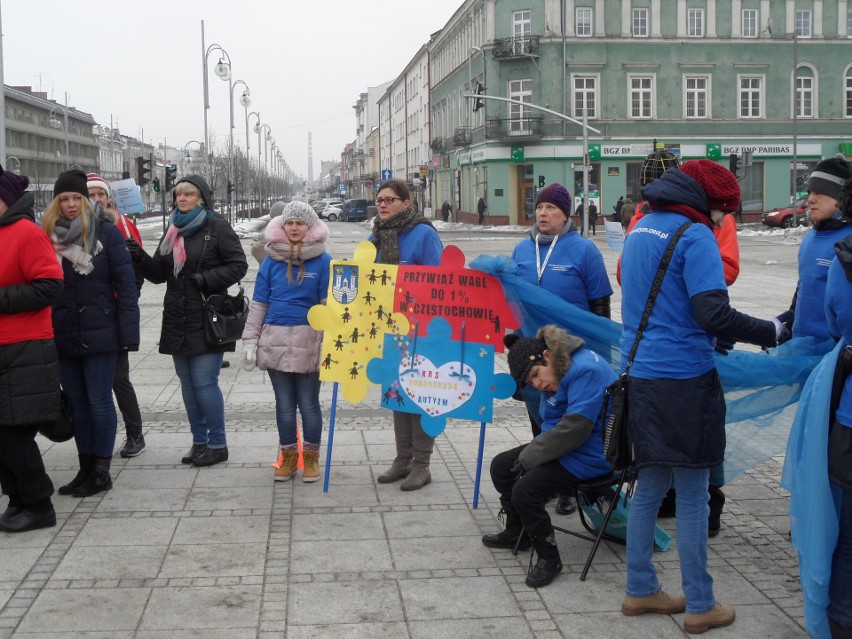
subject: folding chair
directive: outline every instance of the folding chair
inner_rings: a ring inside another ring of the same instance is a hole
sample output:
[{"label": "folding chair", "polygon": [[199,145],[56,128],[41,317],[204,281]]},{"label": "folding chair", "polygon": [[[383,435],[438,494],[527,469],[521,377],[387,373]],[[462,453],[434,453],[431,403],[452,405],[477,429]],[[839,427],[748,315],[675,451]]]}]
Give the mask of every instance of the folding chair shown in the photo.
[{"label": "folding chair", "polygon": [[[632,483],[634,476],[631,468],[627,468],[620,471],[614,471],[610,475],[577,484],[575,488],[578,494],[578,509],[582,525],[591,535],[573,531],[554,525],[555,530],[592,542],[593,544],[580,577],[581,582],[585,580],[602,539],[625,545],[625,540],[611,535],[606,532],[607,526],[618,503],[621,486],[626,483]],[[588,505],[594,503],[599,496],[605,496],[609,504],[600,527],[596,529],[588,520],[581,505],[581,499]],[[526,531],[522,531],[512,553],[516,555],[518,551],[518,546]],[[624,498],[626,503],[627,497],[626,492]]]}]

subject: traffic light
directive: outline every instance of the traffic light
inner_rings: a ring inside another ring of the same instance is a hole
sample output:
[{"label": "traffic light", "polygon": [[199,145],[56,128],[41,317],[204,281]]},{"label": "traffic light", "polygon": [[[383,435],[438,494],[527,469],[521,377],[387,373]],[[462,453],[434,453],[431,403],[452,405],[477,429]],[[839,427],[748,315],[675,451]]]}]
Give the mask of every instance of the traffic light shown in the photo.
[{"label": "traffic light", "polygon": [[234,186],[230,180],[227,183],[227,194],[229,199],[234,190]]},{"label": "traffic light", "polygon": [[[484,107],[484,99],[476,97],[474,101],[473,112],[475,112]],[[486,88],[481,82],[477,82],[476,95],[484,95]]]},{"label": "traffic light", "polygon": [[735,154],[730,154],[729,159],[729,170],[734,173],[737,179],[743,179],[745,172],[745,167],[743,157],[739,155]]},{"label": "traffic light", "polygon": [[538,178],[538,187],[540,188],[544,188],[546,183],[544,175],[539,175]]},{"label": "traffic light", "polygon": [[158,177],[155,177],[152,182],[154,192],[159,192],[160,190],[160,181]]},{"label": "traffic light", "polygon": [[170,191],[174,188],[176,180],[177,165],[173,163],[173,164],[165,166],[165,187],[166,191]]},{"label": "traffic light", "polygon": [[151,172],[150,165],[150,160],[140,156],[136,158],[137,168],[137,184],[141,187],[149,183],[150,181],[149,177]]}]

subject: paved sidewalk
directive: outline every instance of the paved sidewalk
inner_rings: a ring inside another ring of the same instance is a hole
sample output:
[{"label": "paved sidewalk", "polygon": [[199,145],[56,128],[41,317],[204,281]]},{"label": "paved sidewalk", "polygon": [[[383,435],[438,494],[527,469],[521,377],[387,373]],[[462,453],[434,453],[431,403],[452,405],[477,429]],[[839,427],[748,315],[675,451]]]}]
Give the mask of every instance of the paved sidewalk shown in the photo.
[{"label": "paved sidewalk", "polygon": [[[389,412],[381,408],[377,389],[360,406],[339,401],[329,493],[322,493],[322,483],[273,483],[271,463],[278,453],[272,389],[263,371],[243,372],[238,353],[226,355],[232,366],[222,370],[221,383],[226,399],[230,460],[213,468],[197,469],[179,463],[191,440],[171,359],[156,352],[164,287],[145,284],[142,297],[142,351],[131,356],[132,378],[142,404],[148,450],[135,459],[114,458],[112,491],[82,500],[56,495],[57,527],[20,535],[0,534],[0,638],[99,637],[326,638],[432,638],[683,637],[683,615],[627,618],[619,613],[626,573],[624,547],[604,542],[586,583],[578,580],[590,543],[557,533],[565,571],[551,586],[537,591],[523,585],[530,554],[488,550],[478,540],[482,534],[497,530],[498,500],[488,478],[488,463],[495,453],[529,440],[529,426],[521,403],[498,400],[493,424],[488,427],[480,506],[471,508],[479,425],[453,421],[438,439],[432,465],[433,484],[419,491],[404,494],[396,485],[378,485],[374,479],[394,457],[393,433]],[[803,637],[802,605],[795,554],[787,538],[787,495],[778,487],[782,461],[776,458],[743,475],[725,489],[727,499],[721,535],[710,542],[710,561],[719,600],[736,604],[737,620],[732,627],[711,632],[713,637]],[[759,274],[736,286],[757,306],[766,295],[778,309],[795,284]],[[68,481],[77,470],[74,443],[57,445],[42,441],[46,464],[56,486]],[[680,593],[677,549],[655,555],[665,588]],[[323,385],[322,401],[326,424],[330,412],[331,386]],[[580,531],[579,516],[553,516],[561,524]],[[661,523],[673,533],[673,519]]]}]

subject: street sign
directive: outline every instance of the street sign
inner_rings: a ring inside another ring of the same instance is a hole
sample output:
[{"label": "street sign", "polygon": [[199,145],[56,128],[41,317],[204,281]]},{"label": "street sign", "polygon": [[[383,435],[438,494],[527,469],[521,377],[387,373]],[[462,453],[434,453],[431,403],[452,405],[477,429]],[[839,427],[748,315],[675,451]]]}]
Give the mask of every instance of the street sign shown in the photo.
[{"label": "street sign", "polygon": [[345,185],[341,183],[341,184],[338,185],[338,189],[340,193],[345,193]]},{"label": "street sign", "polygon": [[381,173],[382,177],[382,180],[387,180],[391,179],[393,175],[393,171],[389,169],[383,169]]}]

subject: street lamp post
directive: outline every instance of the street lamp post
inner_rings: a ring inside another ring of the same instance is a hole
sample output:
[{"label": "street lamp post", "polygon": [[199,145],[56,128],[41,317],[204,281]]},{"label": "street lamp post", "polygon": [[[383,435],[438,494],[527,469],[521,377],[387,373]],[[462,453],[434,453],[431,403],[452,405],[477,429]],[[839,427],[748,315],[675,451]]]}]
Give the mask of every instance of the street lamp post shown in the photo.
[{"label": "street lamp post", "polygon": [[209,101],[208,78],[208,58],[210,53],[217,49],[220,53],[220,57],[219,62],[215,65],[214,70],[217,76],[224,80],[230,80],[231,74],[231,63],[230,58],[226,51],[219,45],[215,43],[205,49],[204,26],[204,22],[202,19],[201,23],[202,45],[203,82],[204,114],[204,145],[206,160],[206,175],[212,190],[212,175],[209,154],[208,119]]},{"label": "street lamp post", "polygon": [[[55,129],[64,128],[64,152],[66,169],[70,168],[68,128],[68,117],[67,108],[60,105],[56,105],[50,109],[48,118],[50,126]],[[54,115],[54,112],[58,109],[62,109],[64,124],[57,119]],[[66,102],[67,100],[67,93],[66,95]]]},{"label": "street lamp post", "polygon": [[255,174],[255,186],[258,192],[258,202],[260,197],[260,189],[258,181],[259,180],[260,160],[260,135],[259,131],[260,121],[260,116],[259,112],[252,112],[250,113],[246,112],[246,129],[247,135],[246,139],[247,147],[247,156],[249,155],[250,147],[248,132],[249,130],[249,121],[253,115],[255,116],[257,121],[253,130],[258,133],[258,165],[257,169],[258,173]]},{"label": "street lamp post", "polygon": [[229,188],[228,197],[230,211],[233,213],[235,204],[234,191],[236,186],[236,182],[234,178],[233,151],[233,147],[234,141],[233,137],[234,123],[234,88],[241,83],[245,87],[240,100],[240,104],[247,110],[251,103],[249,86],[243,80],[239,80],[235,82],[230,82],[230,99],[229,103],[230,109],[229,158],[229,167],[228,184]]},{"label": "street lamp post", "polygon": [[14,174],[21,175],[21,164],[19,159],[15,156],[7,156],[5,163],[8,168],[9,160],[15,160],[16,164],[16,169],[14,169]]},{"label": "street lamp post", "polygon": [[[266,135],[264,138],[264,149],[266,150],[267,143],[271,138],[271,127],[267,124],[261,124],[258,116],[258,122],[255,126],[255,131],[258,135],[258,171],[261,176],[261,183],[259,205],[259,214],[263,216],[263,179],[264,177],[262,171],[264,170],[261,165],[261,160],[260,143],[262,132],[266,128]],[[266,151],[268,158],[268,151]]]},{"label": "street lamp post", "polygon": [[[185,165],[189,159],[191,161],[191,156],[189,152],[188,148],[190,144],[198,144],[201,152],[205,151],[204,143],[196,140],[191,140],[185,144],[183,148],[184,154],[182,165]],[[182,166],[182,173],[186,174],[186,167]]]}]

